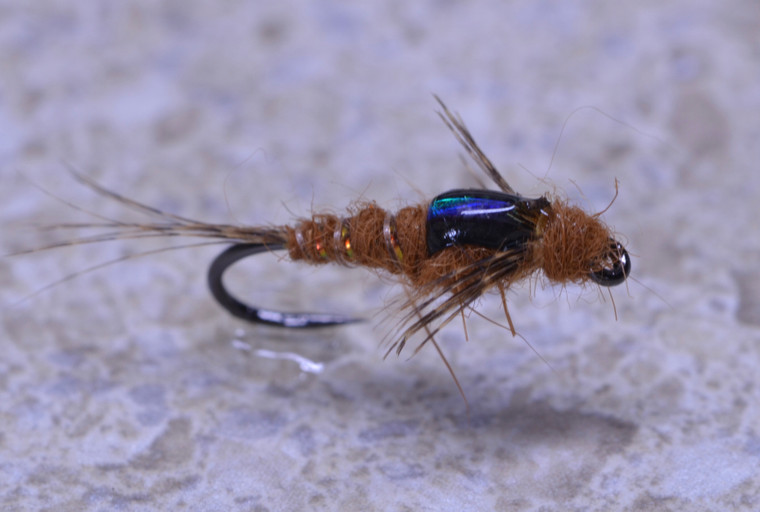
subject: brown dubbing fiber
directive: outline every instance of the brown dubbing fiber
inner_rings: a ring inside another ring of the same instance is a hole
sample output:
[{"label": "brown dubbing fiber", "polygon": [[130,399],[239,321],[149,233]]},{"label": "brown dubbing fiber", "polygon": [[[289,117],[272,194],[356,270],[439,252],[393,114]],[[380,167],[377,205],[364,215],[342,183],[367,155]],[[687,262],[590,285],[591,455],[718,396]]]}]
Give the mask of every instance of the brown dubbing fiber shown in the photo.
[{"label": "brown dubbing fiber", "polygon": [[[403,254],[401,262],[390,256],[383,229],[387,212],[373,203],[366,203],[356,206],[345,219],[354,256],[350,260],[344,253],[335,240],[335,234],[344,220],[336,215],[318,214],[297,223],[295,227],[288,227],[288,242],[287,246],[291,259],[318,264],[342,261],[359,266],[382,269],[395,274],[402,272],[407,275],[412,274],[421,261],[427,257],[425,234],[426,207],[420,206],[403,208],[396,214],[396,232],[397,240]],[[324,248],[327,257],[322,257],[318,252],[318,248]],[[299,232],[303,238],[300,244],[297,238]]]},{"label": "brown dubbing fiber", "polygon": [[569,205],[563,201],[554,201],[548,218],[538,239],[533,242],[529,264],[535,269],[541,269],[549,280],[559,283],[573,282],[578,283],[588,280],[590,271],[599,271],[610,256],[611,230],[595,216],[589,215],[578,207]]},{"label": "brown dubbing fiber", "polygon": [[[335,233],[344,220],[336,215],[318,214],[299,222],[293,227],[287,227],[287,247],[291,259],[317,264],[345,261],[350,264],[385,270],[393,274],[403,274],[413,286],[424,286],[440,278],[448,276],[456,270],[495,254],[494,250],[471,247],[453,247],[445,249],[432,256],[427,255],[426,224],[428,205],[419,205],[402,208],[395,214],[396,240],[403,255],[399,260],[390,254],[383,229],[387,212],[373,203],[364,203],[357,206],[345,220],[350,230],[350,241],[355,256],[350,260],[338,253],[339,245],[335,240]],[[324,248],[325,258],[318,253],[318,248]],[[301,244],[296,237],[300,231],[302,238]]]}]

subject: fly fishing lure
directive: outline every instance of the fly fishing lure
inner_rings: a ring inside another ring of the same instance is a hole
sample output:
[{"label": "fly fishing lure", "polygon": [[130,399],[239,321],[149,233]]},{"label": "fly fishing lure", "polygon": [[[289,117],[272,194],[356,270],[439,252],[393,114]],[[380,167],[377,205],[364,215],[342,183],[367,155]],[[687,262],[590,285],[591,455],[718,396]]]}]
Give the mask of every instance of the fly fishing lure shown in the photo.
[{"label": "fly fishing lure", "polygon": [[[345,217],[329,214],[316,214],[291,226],[268,228],[248,228],[202,225],[204,234],[238,242],[220,254],[209,267],[208,284],[216,300],[234,316],[253,322],[282,327],[301,328],[329,326],[352,322],[352,318],[310,313],[283,313],[250,306],[239,301],[226,290],[222,278],[225,270],[240,259],[265,251],[287,250],[290,259],[318,265],[330,263],[379,269],[402,277],[408,295],[399,338],[388,350],[400,352],[410,337],[423,329],[426,335],[417,351],[447,324],[486,292],[495,288],[499,290],[511,334],[517,335],[506,304],[506,292],[511,284],[541,271],[551,282],[560,284],[593,282],[608,287],[622,283],[630,273],[631,263],[628,253],[599,218],[602,212],[590,215],[562,200],[550,200],[544,196],[534,199],[521,196],[509,185],[479,147],[461,119],[450,112],[443,102],[436,97],[442,109],[439,115],[468,153],[500,190],[474,189],[455,189],[435,197],[430,203],[406,207],[393,214],[370,202],[355,205]],[[439,297],[447,294],[447,298],[438,304]]]},{"label": "fly fishing lure", "polygon": [[291,226],[263,227],[205,223],[161,211],[118,194],[73,171],[75,177],[96,191],[144,213],[160,217],[160,223],[128,223],[106,219],[101,223],[66,225],[70,227],[98,228],[110,230],[103,234],[49,246],[42,249],[117,239],[180,236],[213,239],[212,243],[234,243],[215,258],[208,271],[208,283],[213,296],[232,315],[251,322],[286,328],[322,327],[350,323],[354,318],[327,314],[279,312],[247,305],[229,293],[223,282],[224,271],[240,259],[263,252],[286,250],[291,260],[318,265],[333,263],[378,269],[400,277],[407,293],[397,338],[388,351],[400,352],[411,337],[420,332],[424,337],[414,353],[431,340],[460,388],[456,378],[434,339],[439,330],[467,309],[487,291],[498,289],[511,334],[517,335],[507,307],[506,292],[512,284],[541,272],[551,282],[560,284],[592,282],[607,287],[622,283],[630,275],[631,257],[596,213],[590,215],[561,199],[523,197],[510,186],[479,147],[459,116],[452,114],[437,96],[442,111],[438,114],[482,171],[496,184],[499,190],[477,189],[455,189],[436,196],[431,202],[403,208],[394,214],[372,202],[356,203],[345,216],[318,213]]}]

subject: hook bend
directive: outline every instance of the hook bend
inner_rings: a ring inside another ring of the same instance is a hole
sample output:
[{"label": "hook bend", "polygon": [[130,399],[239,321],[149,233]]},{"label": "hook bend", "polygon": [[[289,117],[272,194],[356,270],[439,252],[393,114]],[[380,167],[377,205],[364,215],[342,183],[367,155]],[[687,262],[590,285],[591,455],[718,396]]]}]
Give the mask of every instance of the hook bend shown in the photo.
[{"label": "hook bend", "polygon": [[209,268],[207,276],[208,285],[212,294],[219,304],[235,317],[254,323],[286,328],[309,328],[326,327],[357,322],[361,319],[339,315],[315,313],[289,312],[282,312],[250,306],[242,302],[228,292],[224,285],[223,274],[228,268],[241,259],[263,252],[268,252],[285,249],[284,244],[236,244],[226,249],[215,258]]}]

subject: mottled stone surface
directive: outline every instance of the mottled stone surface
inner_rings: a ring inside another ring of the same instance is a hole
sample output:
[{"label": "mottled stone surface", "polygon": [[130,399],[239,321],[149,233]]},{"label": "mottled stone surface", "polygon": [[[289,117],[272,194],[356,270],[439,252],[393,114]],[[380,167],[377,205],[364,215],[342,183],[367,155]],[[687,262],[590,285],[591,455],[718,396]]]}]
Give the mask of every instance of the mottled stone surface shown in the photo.
[{"label": "mottled stone surface", "polygon": [[[247,326],[221,311],[205,290],[205,267],[219,248],[187,249],[134,258],[55,284],[58,280],[94,265],[166,246],[168,242],[117,242],[0,259],[0,509],[11,510],[760,510],[760,176],[760,7],[756,0],[603,3],[571,1],[353,3],[322,1],[249,2],[141,1],[86,3],[46,0],[0,6],[0,242],[3,254],[77,235],[37,229],[36,225],[93,219],[37,190],[35,183],[74,205],[120,220],[141,217],[78,185],[65,170],[68,163],[122,193],[168,211],[215,222],[284,223],[318,209],[340,210],[361,197],[389,207],[425,200],[447,189],[477,185],[457,156],[462,151],[435,114],[434,92],[463,116],[478,140],[515,188],[527,195],[562,191],[594,212],[607,207],[619,179],[619,196],[603,217],[622,235],[633,258],[634,278],[608,295],[594,288],[522,286],[509,293],[511,317],[527,343],[474,314],[467,320],[469,341],[456,321],[439,338],[469,400],[469,412],[433,349],[382,361],[381,341],[394,328],[393,299],[404,295],[385,280],[360,269],[312,269],[261,255],[231,271],[232,287],[253,302],[290,308],[358,312],[371,321],[342,329],[292,333]],[[478,310],[502,323],[499,297],[487,297]]]}]

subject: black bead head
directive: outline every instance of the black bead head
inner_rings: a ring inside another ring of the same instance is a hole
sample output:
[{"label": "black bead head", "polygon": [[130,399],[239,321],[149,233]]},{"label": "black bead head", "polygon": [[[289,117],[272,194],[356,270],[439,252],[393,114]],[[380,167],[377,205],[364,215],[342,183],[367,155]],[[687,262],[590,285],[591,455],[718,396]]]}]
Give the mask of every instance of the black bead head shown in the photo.
[{"label": "black bead head", "polygon": [[631,267],[630,257],[624,247],[620,243],[615,240],[611,239],[610,247],[605,259],[607,265],[603,266],[601,270],[590,272],[589,277],[597,284],[608,287],[617,285],[623,282],[630,275]]}]

